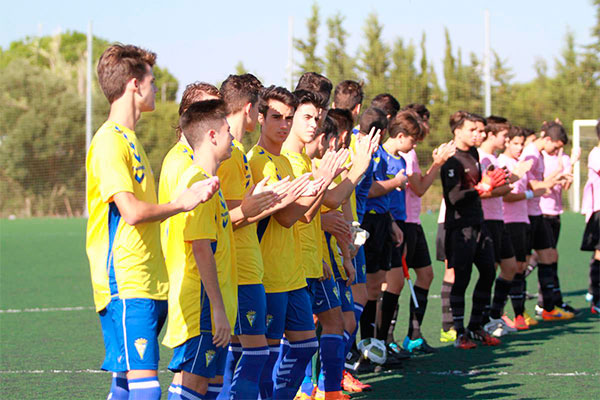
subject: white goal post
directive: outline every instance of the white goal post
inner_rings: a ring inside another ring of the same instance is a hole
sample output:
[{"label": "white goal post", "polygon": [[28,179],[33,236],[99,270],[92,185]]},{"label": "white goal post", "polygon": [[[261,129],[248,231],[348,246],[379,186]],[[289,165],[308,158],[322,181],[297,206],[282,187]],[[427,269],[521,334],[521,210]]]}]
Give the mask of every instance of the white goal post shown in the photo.
[{"label": "white goal post", "polygon": [[[583,161],[583,153],[582,158],[574,166],[573,173],[574,180],[569,195],[571,210],[579,213],[581,205],[581,161],[587,162],[587,159]],[[584,120],[573,120],[573,149],[581,149],[581,134],[584,129],[589,130],[595,129],[596,125],[599,121],[592,119],[588,119]],[[594,132],[593,136],[595,140],[597,140]]]}]

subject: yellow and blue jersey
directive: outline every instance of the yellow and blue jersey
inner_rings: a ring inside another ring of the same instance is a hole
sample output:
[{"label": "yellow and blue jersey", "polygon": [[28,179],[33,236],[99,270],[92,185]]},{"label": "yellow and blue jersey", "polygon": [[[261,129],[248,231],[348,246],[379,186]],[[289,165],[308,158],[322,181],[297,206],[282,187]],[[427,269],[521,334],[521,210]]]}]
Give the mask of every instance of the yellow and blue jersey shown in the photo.
[{"label": "yellow and blue jersey", "polygon": [[[400,191],[395,189],[387,194],[389,198],[389,210],[394,220],[406,221],[406,209],[405,190]],[[384,146],[381,146],[381,156],[385,158],[386,164],[386,169],[385,173],[386,179],[391,179],[395,177],[397,173],[402,170],[406,171],[406,162],[401,156],[392,154],[386,150]]]},{"label": "yellow and blue jersey", "polygon": [[[321,235],[321,226],[320,209],[310,223],[306,223],[299,221],[296,224],[299,232],[301,251],[302,252],[300,264],[304,269],[306,278],[320,278],[323,274],[322,262],[323,254]],[[282,150],[282,154],[287,158],[291,165],[295,176],[300,176],[308,172],[312,172],[312,164],[311,160],[305,152],[299,153],[286,150]]]},{"label": "yellow and blue jersey", "polygon": [[[327,232],[323,231],[321,232],[323,251],[324,257],[327,263],[331,268],[335,279],[347,279],[346,273],[343,267],[341,252],[337,244],[335,237]],[[337,212],[343,214],[342,205],[335,209],[332,209],[322,204],[320,211],[323,215],[330,212]],[[340,176],[339,176],[334,179],[334,184],[340,184],[342,180]]]},{"label": "yellow and blue jersey", "polygon": [[[257,234],[260,245],[264,267],[263,283],[266,293],[272,293],[292,291],[306,286],[304,271],[300,264],[301,256],[301,250],[299,233],[296,224],[289,228],[280,225],[273,215],[257,222]],[[286,157],[282,155],[275,155],[256,144],[249,153],[248,157],[252,175],[257,182],[267,176],[271,177],[267,183],[273,183],[289,176],[292,180],[294,176],[292,167]]]},{"label": "yellow and blue jersey", "polygon": [[[372,184],[376,153],[374,153],[367,169],[362,178],[355,189],[355,207],[358,221],[361,222],[364,215],[367,211],[366,206],[369,191]],[[352,130],[351,147],[352,151],[356,151],[356,143],[358,139],[359,132],[356,128]]]},{"label": "yellow and blue jersey", "polygon": [[[387,153],[384,151],[382,146],[379,146],[378,150],[373,154],[372,165],[373,163],[372,178],[373,181],[384,181],[390,179],[387,175]],[[390,208],[390,199],[389,193],[378,197],[370,198],[366,199],[365,210],[368,213],[372,213],[381,214],[389,212]]]},{"label": "yellow and blue jersey", "polygon": [[[168,203],[173,200],[180,178],[193,162],[193,151],[189,146],[181,142],[177,142],[169,151],[163,160],[159,181],[159,185],[158,196],[160,204]],[[178,252],[182,251],[183,247],[183,240],[181,236],[176,238],[169,243],[168,241],[169,235],[169,228],[171,217],[160,223],[161,245],[164,257],[168,257],[169,247]]]},{"label": "yellow and blue jersey", "polygon": [[93,292],[96,311],[101,311],[106,307],[112,298],[146,298],[158,300],[166,300],[168,291],[168,278],[161,249],[159,222],[142,223],[135,226],[128,225],[123,219],[113,199],[114,195],[121,192],[133,193],[138,200],[157,205],[156,188],[152,171],[146,153],[133,131],[117,123],[107,121],[99,129],[92,140],[86,161],[87,204],[89,215],[86,237],[86,250],[90,264]]},{"label": "yellow and blue jersey", "polygon": [[[243,285],[258,284],[262,283],[264,269],[260,246],[256,233],[257,225],[253,223],[234,230],[238,278],[238,284]],[[220,180],[221,189],[226,200],[237,200],[241,201],[254,183],[249,163],[242,144],[236,140],[233,140],[231,157],[223,162],[218,169],[217,174]]]},{"label": "yellow and blue jersey", "polygon": [[[166,346],[173,348],[198,335],[202,332],[213,333],[213,313],[202,285],[200,275],[192,247],[192,242],[196,240],[210,240],[216,266],[219,285],[229,323],[233,329],[237,313],[237,273],[235,261],[236,256],[233,241],[233,231],[227,206],[220,189],[211,199],[188,212],[175,215],[171,217],[169,241],[176,235],[182,237],[184,245],[183,252],[170,252],[166,260],[169,272],[170,289],[168,298],[169,302],[168,323],[167,330],[163,342]],[[197,165],[193,164],[182,174],[174,196],[178,195],[194,183],[209,178],[208,174]]]}]

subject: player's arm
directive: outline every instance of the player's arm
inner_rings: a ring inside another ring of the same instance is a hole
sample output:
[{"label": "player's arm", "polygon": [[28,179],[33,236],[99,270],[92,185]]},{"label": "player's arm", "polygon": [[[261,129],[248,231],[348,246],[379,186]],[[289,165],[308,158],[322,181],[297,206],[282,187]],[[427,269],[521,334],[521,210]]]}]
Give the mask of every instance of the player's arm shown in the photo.
[{"label": "player's arm", "polygon": [[181,212],[189,211],[193,209],[199,204],[205,202],[210,199],[219,188],[219,182],[218,178],[214,177],[193,184],[190,188],[186,189],[177,199],[168,203],[160,204],[147,203],[136,198],[132,192],[119,192],[113,195],[112,197],[121,215],[127,224],[132,225],[156,221],[161,221]]},{"label": "player's arm", "polygon": [[368,198],[374,198],[382,196],[388,193],[397,188],[405,189],[407,178],[404,174],[404,169],[396,173],[395,177],[387,180],[373,180],[371,187],[368,194]]},{"label": "player's arm", "polygon": [[458,205],[463,202],[471,200],[479,195],[475,188],[470,188],[462,189],[462,182],[464,178],[464,168],[459,162],[454,159],[451,159],[442,166],[441,175],[443,191],[447,200],[453,205]]},{"label": "player's arm", "polygon": [[510,185],[506,184],[495,188],[490,192],[486,192],[479,194],[482,199],[498,197],[502,197],[509,193],[510,193],[511,189]]},{"label": "player's arm", "polygon": [[206,292],[213,310],[213,319],[215,331],[213,338],[213,343],[217,346],[222,347],[226,347],[229,342],[231,331],[218,281],[217,268],[211,245],[211,239],[192,240],[192,248],[197,267],[200,275],[203,286]]},{"label": "player's arm", "polygon": [[503,201],[508,202],[515,202],[542,196],[546,193],[546,189],[540,188],[533,190],[527,190],[521,193],[514,193],[510,192],[503,196]]},{"label": "player's arm", "polygon": [[342,258],[343,267],[346,273],[347,278],[346,282],[346,286],[351,286],[354,281],[356,272],[355,271],[354,265],[352,262],[352,258],[350,248],[348,243],[338,243],[341,252]]},{"label": "player's arm", "polygon": [[440,169],[447,160],[455,154],[456,148],[453,142],[441,144],[438,148],[433,150],[432,155],[433,161],[425,175],[418,173],[414,173],[408,176],[408,181],[413,191],[417,196],[422,197],[433,183]]}]

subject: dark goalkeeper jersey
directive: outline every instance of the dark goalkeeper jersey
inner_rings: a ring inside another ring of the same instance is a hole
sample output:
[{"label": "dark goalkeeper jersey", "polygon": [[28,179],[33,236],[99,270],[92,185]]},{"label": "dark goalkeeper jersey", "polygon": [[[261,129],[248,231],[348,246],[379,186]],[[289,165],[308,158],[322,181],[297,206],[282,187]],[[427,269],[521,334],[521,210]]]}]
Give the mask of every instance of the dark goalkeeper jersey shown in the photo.
[{"label": "dark goalkeeper jersey", "polygon": [[464,151],[457,149],[455,155],[446,161],[441,170],[441,177],[446,208],[445,225],[446,229],[459,228],[481,224],[484,220],[480,197],[477,191],[474,187],[480,182],[482,176],[479,161],[479,156],[475,147],[471,147],[468,151]]}]

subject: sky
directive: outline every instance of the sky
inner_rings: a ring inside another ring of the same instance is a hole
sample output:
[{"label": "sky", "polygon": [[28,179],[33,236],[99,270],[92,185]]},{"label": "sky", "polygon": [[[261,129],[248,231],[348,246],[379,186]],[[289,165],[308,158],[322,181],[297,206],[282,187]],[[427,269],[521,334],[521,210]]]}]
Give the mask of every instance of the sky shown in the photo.
[{"label": "sky", "polygon": [[[92,21],[94,34],[110,41],[135,44],[155,51],[158,55],[158,64],[169,69],[180,82],[180,93],[186,84],[198,80],[216,84],[235,71],[235,65],[240,61],[266,84],[285,85],[287,79],[289,24],[292,17],[294,37],[306,39],[306,21],[310,14],[313,1],[236,1],[125,1],[52,1],[30,0],[26,2],[13,1],[3,5],[0,17],[0,45],[4,50],[14,41],[30,36],[45,35],[68,31],[87,32],[88,21]],[[507,62],[514,75],[514,82],[527,82],[535,76],[534,62],[541,57],[547,61],[550,73],[564,46],[566,31],[574,32],[576,44],[583,45],[592,42],[591,29],[595,22],[595,11],[590,0],[488,0],[389,0],[385,1],[319,0],[321,23],[318,53],[323,55],[327,37],[326,18],[339,12],[344,18],[344,28],[349,32],[348,53],[354,56],[363,42],[363,30],[367,14],[375,12],[383,26],[383,40],[390,45],[399,37],[418,46],[423,32],[427,35],[427,55],[434,63],[438,76],[442,76],[442,61],[445,49],[444,28],[449,30],[454,52],[460,47],[466,64],[472,51],[482,58],[484,49],[484,10],[489,10],[491,25],[491,47]],[[296,63],[302,60],[297,50],[293,55]]]}]

